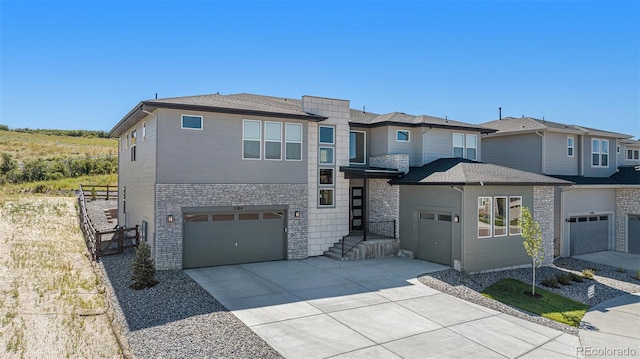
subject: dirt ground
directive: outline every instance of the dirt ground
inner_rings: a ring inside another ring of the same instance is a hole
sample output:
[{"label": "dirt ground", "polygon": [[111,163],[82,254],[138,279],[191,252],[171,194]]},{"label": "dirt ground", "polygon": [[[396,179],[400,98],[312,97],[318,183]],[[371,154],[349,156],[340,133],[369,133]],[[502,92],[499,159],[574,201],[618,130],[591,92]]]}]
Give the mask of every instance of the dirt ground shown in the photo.
[{"label": "dirt ground", "polygon": [[105,313],[106,305],[102,288],[88,258],[82,234],[79,228],[75,198],[27,196],[0,198],[0,358],[121,358],[122,354]]}]

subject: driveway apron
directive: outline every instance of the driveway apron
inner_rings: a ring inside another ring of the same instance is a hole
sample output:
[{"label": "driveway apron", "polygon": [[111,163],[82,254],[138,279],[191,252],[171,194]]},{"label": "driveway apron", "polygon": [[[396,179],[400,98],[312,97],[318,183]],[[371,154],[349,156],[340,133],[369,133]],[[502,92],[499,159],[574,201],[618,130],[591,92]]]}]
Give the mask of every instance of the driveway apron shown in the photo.
[{"label": "driveway apron", "polygon": [[577,337],[467,302],[422,285],[416,278],[420,274],[442,270],[448,267],[428,262],[397,257],[347,262],[336,261],[325,257],[314,257],[306,259],[190,269],[184,271],[270,345],[287,358],[579,358],[577,349],[580,345]]}]

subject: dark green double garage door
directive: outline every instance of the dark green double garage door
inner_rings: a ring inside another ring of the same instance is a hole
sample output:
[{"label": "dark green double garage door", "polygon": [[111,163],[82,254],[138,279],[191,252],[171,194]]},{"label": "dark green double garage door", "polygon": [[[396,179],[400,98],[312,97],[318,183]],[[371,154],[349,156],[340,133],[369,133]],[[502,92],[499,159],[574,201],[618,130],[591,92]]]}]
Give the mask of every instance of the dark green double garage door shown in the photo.
[{"label": "dark green double garage door", "polygon": [[200,210],[188,211],[183,214],[183,268],[190,268],[266,261],[286,259],[286,210],[282,209],[243,210],[231,211],[208,211]]}]

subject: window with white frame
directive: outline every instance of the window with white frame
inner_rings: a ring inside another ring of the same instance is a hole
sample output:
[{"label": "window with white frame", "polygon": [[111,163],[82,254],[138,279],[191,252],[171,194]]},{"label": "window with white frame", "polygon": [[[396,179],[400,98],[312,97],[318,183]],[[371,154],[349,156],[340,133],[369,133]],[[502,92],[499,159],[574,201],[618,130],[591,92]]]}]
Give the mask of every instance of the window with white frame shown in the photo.
[{"label": "window with white frame", "polygon": [[335,144],[335,129],[334,127],[326,126],[319,126],[319,143],[322,144],[331,144],[331,145]]},{"label": "window with white frame", "polygon": [[131,162],[137,161],[136,160],[136,155],[137,135],[137,130],[135,129],[134,128],[131,132],[131,137],[130,135],[131,140],[130,157]]},{"label": "window with white frame", "polygon": [[142,137],[143,141],[146,140],[146,122],[143,122],[142,127]]},{"label": "window with white frame", "polygon": [[492,233],[492,197],[478,197],[478,238],[482,238],[491,237]]},{"label": "window with white frame", "polygon": [[333,185],[334,183],[334,168],[320,168],[319,171],[319,184],[322,185]]},{"label": "window with white frame", "polygon": [[352,164],[366,164],[366,132],[362,131],[350,131],[349,146],[349,162]]},{"label": "window with white frame", "polygon": [[334,206],[334,189],[332,188],[320,188],[319,193],[319,206],[324,207],[330,207]]},{"label": "window with white frame", "polygon": [[202,130],[203,128],[203,118],[202,116],[194,115],[182,115],[181,118],[181,128],[184,129]]},{"label": "window with white frame", "polygon": [[332,147],[320,147],[319,150],[319,164],[324,165],[330,165],[334,164],[334,148]]},{"label": "window with white frame", "polygon": [[567,156],[569,157],[573,157],[574,155],[574,137],[570,136],[568,137],[567,138]]},{"label": "window with white frame", "polygon": [[253,120],[243,120],[243,159],[261,159],[261,121]]},{"label": "window with white frame", "polygon": [[626,152],[626,159],[629,160],[636,160],[640,159],[640,152],[639,150],[635,150],[629,149]]},{"label": "window with white frame", "polygon": [[302,124],[286,123],[285,126],[285,160],[302,161]]},{"label": "window with white frame", "polygon": [[265,160],[282,160],[282,123],[278,122],[272,122],[266,121],[265,124],[264,134],[265,138],[264,148]]},{"label": "window with white frame", "polygon": [[478,197],[478,238],[509,236],[521,235],[520,222],[522,211],[522,196],[496,196],[492,197]]},{"label": "window with white frame", "polygon": [[460,158],[465,158],[473,160],[477,160],[477,146],[478,144],[477,135],[471,134],[453,133],[453,157]]},{"label": "window with white frame", "polygon": [[592,167],[608,167],[609,144],[609,140],[597,139],[592,139]]},{"label": "window with white frame", "polygon": [[408,130],[397,130],[396,133],[396,141],[399,142],[410,142],[410,131]]}]

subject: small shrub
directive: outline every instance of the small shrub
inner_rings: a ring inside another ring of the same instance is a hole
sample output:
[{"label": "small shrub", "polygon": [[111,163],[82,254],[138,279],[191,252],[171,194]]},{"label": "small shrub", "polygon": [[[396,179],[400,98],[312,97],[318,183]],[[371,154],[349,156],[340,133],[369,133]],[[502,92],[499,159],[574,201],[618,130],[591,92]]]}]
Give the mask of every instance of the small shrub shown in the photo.
[{"label": "small shrub", "polygon": [[626,270],[624,268],[620,267],[615,270],[615,271],[619,273],[626,273]]},{"label": "small shrub", "polygon": [[640,280],[640,270],[636,271],[634,275],[631,277],[637,280]]},{"label": "small shrub", "polygon": [[558,282],[559,283],[563,285],[571,285],[571,278],[569,274],[558,274],[557,273],[556,278]]},{"label": "small shrub", "polygon": [[583,282],[583,277],[575,273],[570,273],[569,275],[572,281],[580,283]]},{"label": "small shrub", "polygon": [[132,289],[138,290],[152,287],[159,283],[155,275],[155,268],[153,260],[151,259],[150,248],[146,242],[141,242],[136,250],[136,256],[133,261],[132,266],[133,271],[132,278],[134,282],[131,286]]},{"label": "small shrub", "polygon": [[593,279],[594,273],[593,269],[589,268],[582,270],[582,274],[583,278],[589,279]]},{"label": "small shrub", "polygon": [[548,287],[557,288],[559,287],[558,282],[558,280],[554,277],[547,277],[541,280],[541,284]]}]

